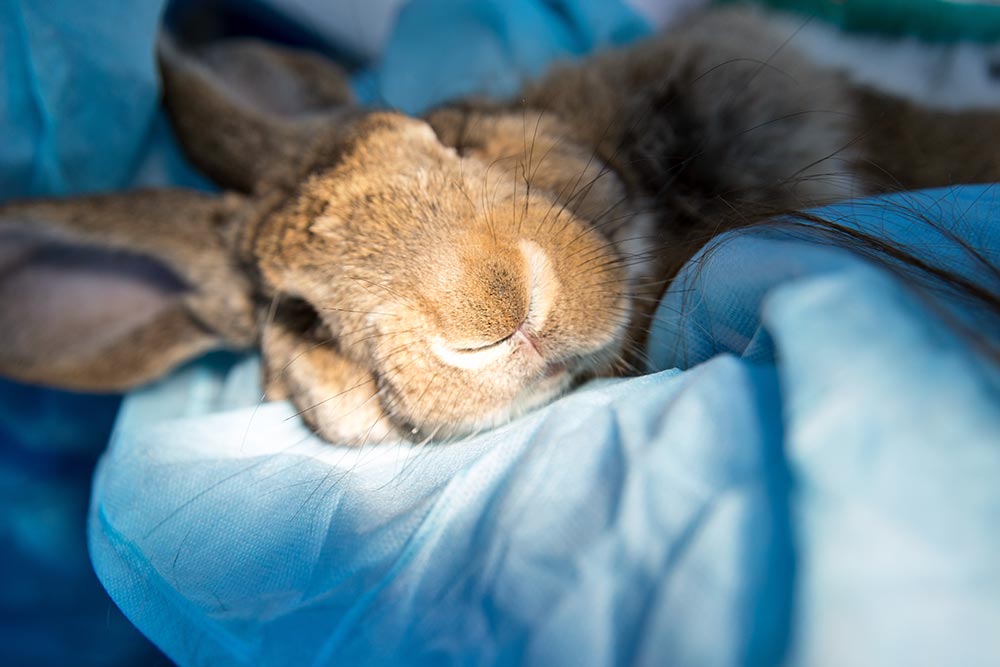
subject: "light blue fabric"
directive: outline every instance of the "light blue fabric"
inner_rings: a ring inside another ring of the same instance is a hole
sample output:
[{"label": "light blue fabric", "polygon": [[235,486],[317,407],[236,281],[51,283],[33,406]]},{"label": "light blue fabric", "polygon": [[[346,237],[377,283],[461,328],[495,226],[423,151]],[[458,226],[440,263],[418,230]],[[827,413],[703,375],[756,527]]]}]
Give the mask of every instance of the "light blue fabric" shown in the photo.
[{"label": "light blue fabric", "polygon": [[[776,225],[748,236],[729,234],[710,244],[690,262],[661,303],[652,330],[650,368],[690,367],[720,353],[733,353],[754,361],[768,362],[775,356],[771,339],[760,325],[757,312],[766,295],[778,285],[808,274],[818,275],[842,270],[844,261],[843,241],[817,232],[806,221],[791,221],[798,224]],[[824,220],[866,233],[906,249],[934,266],[955,272],[965,279],[995,293],[1000,291],[1000,277],[968,250],[974,247],[985,262],[1000,266],[1000,244],[994,221],[1000,213],[1000,193],[995,186],[969,186],[957,188],[895,194],[889,197],[848,201],[821,210]],[[901,279],[936,298],[930,303],[948,317],[984,335],[1000,334],[1000,322],[986,310],[926,275],[904,270]],[[901,270],[904,266],[894,261],[883,268]],[[880,263],[887,259],[869,251],[868,255]]]},{"label": "light blue fabric", "polygon": [[[355,450],[330,446],[309,435],[286,403],[260,405],[254,360],[213,368],[197,367],[127,399],[114,440],[98,469],[90,522],[90,544],[98,575],[130,618],[180,664],[676,664],[721,665],[770,664],[784,655],[794,664],[991,664],[1000,653],[1000,532],[1000,371],[938,317],[937,303],[917,296],[903,281],[848,252],[795,234],[771,230],[731,236],[687,267],[659,311],[650,352],[663,365],[685,365],[637,379],[596,383],[498,431],[445,448],[377,447]],[[997,278],[910,214],[920,208],[993,256],[1000,250],[999,198],[994,188],[969,187],[845,205],[826,211],[830,217],[893,237],[925,257],[938,257],[995,290]],[[996,341],[1000,327],[979,330]]]},{"label": "light blue fabric", "polygon": [[[757,363],[778,366],[785,438],[783,448],[795,489],[790,506],[797,551],[793,662],[808,664],[993,664],[1000,655],[1000,641],[993,630],[1000,618],[1000,533],[990,528],[1000,517],[1000,372],[968,338],[960,338],[942,321],[959,322],[995,343],[1000,337],[1000,321],[982,308],[916,275],[894,279],[829,244],[804,242],[801,234],[774,230],[728,237],[691,262],[660,306],[650,348],[656,364],[688,367],[720,354],[736,354]],[[824,217],[890,240],[998,294],[1000,276],[918,216],[937,222],[996,265],[1000,264],[1000,189],[980,186],[899,195],[826,208]],[[919,300],[903,284],[932,289]]]}]

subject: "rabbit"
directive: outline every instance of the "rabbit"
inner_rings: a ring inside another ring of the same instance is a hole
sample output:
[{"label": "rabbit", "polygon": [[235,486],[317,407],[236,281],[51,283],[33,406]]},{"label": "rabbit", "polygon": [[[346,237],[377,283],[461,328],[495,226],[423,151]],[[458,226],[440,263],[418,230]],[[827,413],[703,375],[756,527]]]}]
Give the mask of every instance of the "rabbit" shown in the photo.
[{"label": "rabbit", "polygon": [[121,391],[150,382],[197,355],[219,347],[260,350],[267,397],[291,400],[311,429],[332,443],[357,445],[392,440],[443,441],[497,426],[554,399],[589,378],[641,372],[643,339],[658,298],[680,266],[716,234],[768,216],[887,190],[1000,179],[998,156],[976,145],[1000,131],[992,112],[939,112],[854,85],[839,73],[813,66],[759,10],[732,8],[708,11],[635,45],[555,67],[508,100],[461,99],[417,118],[354,104],[343,71],[316,55],[241,38],[193,50],[164,35],[159,48],[165,103],[183,150],[223,190],[219,195],[168,188],[4,204],[0,209],[0,375],[80,391]]}]

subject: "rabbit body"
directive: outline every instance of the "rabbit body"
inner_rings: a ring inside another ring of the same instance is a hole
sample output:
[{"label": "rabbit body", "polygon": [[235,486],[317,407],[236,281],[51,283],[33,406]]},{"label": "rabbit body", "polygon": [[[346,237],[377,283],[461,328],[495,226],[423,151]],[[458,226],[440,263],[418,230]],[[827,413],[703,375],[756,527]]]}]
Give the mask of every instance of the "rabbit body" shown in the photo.
[{"label": "rabbit body", "polygon": [[[955,127],[963,121],[856,88],[838,74],[814,66],[758,11],[730,9],[705,13],[652,40],[555,68],[509,101],[466,100],[433,110],[423,118],[353,107],[337,68],[307,54],[242,41],[193,56],[166,39],[161,49],[166,101],[183,146],[193,160],[229,192],[213,199],[191,193],[135,193],[43,203],[15,203],[0,209],[0,272],[11,285],[49,240],[80,248],[106,247],[165,266],[178,284],[143,277],[150,312],[125,332],[153,331],[140,349],[105,333],[85,333],[69,352],[35,346],[31,331],[59,325],[57,314],[42,312],[8,324],[26,333],[0,356],[0,371],[17,378],[84,388],[115,389],[148,382],[184,358],[215,346],[260,347],[268,396],[292,399],[309,425],[332,443],[359,444],[393,439],[440,440],[495,426],[550,400],[589,377],[641,371],[643,338],[657,300],[680,265],[712,236],[775,212],[800,209],[913,182],[1000,178],[995,158],[975,161],[976,173],[959,173],[944,147],[941,170],[910,170],[907,156],[926,149],[920,132],[905,135],[891,123],[904,116],[911,127]],[[276,100],[248,88],[242,73],[261,73],[283,93]],[[892,147],[868,130],[885,126],[896,132]],[[995,115],[974,118],[983,131],[996,132]],[[45,275],[64,276],[70,269],[50,260]],[[0,288],[16,306],[30,297]],[[176,216],[184,216],[185,238],[176,238]],[[153,335],[167,322],[176,322],[169,335]],[[122,231],[141,218],[143,233]],[[880,159],[894,165],[890,183]]]}]

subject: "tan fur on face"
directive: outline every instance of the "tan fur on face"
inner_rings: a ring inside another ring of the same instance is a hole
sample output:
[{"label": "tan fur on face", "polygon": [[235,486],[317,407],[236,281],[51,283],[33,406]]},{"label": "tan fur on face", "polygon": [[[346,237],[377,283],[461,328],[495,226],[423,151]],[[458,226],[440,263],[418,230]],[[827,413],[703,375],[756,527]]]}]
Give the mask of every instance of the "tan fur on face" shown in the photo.
[{"label": "tan fur on face", "polygon": [[[574,373],[565,373],[566,382],[552,382],[545,374],[555,365],[572,362],[577,373],[606,364],[621,345],[628,314],[620,264],[608,241],[543,191],[527,194],[508,173],[472,156],[463,158],[440,143],[427,124],[395,114],[374,114],[361,120],[336,166],[316,172],[285,205],[258,229],[256,250],[262,274],[274,289],[310,302],[336,337],[339,353],[370,370],[380,389],[382,403],[396,423],[424,435],[445,436],[491,425],[564,389]],[[581,292],[558,290],[556,276],[573,276]]]},{"label": "tan fur on face", "polygon": [[[512,103],[473,103],[437,109],[426,117],[437,140],[417,121],[383,113],[359,118],[346,131],[334,166],[316,170],[258,238],[257,258],[272,287],[310,302],[337,339],[338,353],[370,371],[384,408],[398,426],[419,437],[450,435],[497,423],[565,388],[559,379],[542,387],[545,369],[567,362],[577,374],[606,368],[627,343],[641,340],[657,296],[671,273],[697,246],[692,233],[736,201],[792,209],[864,194],[867,187],[856,166],[868,158],[856,99],[840,76],[815,69],[754,11],[730,10],[704,16],[659,39],[556,70],[528,88]],[[546,314],[537,331],[519,334],[533,308],[544,301]],[[532,275],[528,246],[546,266],[544,281]],[[659,189],[686,172],[693,176],[667,192]]]},{"label": "tan fur on face", "polygon": [[[22,330],[0,366],[6,375],[82,388],[129,386],[149,379],[208,346],[258,344],[264,356],[269,395],[290,398],[310,425],[331,441],[357,444],[395,438],[446,438],[493,426],[551,399],[588,375],[634,371],[657,298],[676,269],[713,235],[771,214],[876,191],[890,183],[945,186],[953,175],[1000,181],[1000,166],[993,153],[963,160],[961,152],[975,152],[974,142],[952,142],[948,133],[971,121],[984,136],[998,136],[997,114],[962,116],[922,110],[851,86],[837,74],[814,67],[760,12],[743,9],[711,11],[643,43],[557,67],[510,100],[456,102],[419,119],[351,107],[344,75],[314,56],[249,42],[221,46],[199,59],[166,40],[160,51],[168,106],[187,155],[220,182],[242,191],[219,199],[182,191],[22,204],[0,209],[0,233],[37,234],[11,250],[0,247],[0,274],[56,231],[82,250],[94,244],[157,262],[184,280],[170,309],[124,333],[114,328],[80,346],[43,344],[73,337]],[[96,339],[111,346],[94,352],[86,346]],[[944,156],[934,164],[916,164],[925,155]],[[246,90],[262,77],[266,90]]]}]

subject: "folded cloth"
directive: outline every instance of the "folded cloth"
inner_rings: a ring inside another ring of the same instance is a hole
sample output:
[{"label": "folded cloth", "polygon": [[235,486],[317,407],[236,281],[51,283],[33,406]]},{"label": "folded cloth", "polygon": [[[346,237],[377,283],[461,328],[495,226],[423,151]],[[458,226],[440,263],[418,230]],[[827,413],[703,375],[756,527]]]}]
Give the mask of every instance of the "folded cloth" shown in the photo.
[{"label": "folded cloth", "polygon": [[[956,319],[991,337],[999,330],[972,307],[915,297],[893,274],[822,244],[781,231],[731,237],[686,272],[658,315],[651,356],[664,371],[634,380],[596,384],[505,428],[450,448],[345,450],[318,442],[303,429],[286,404],[259,404],[255,361],[214,356],[128,399],[92,492],[89,537],[94,566],[121,609],[176,660],[184,664],[406,663],[681,663],[814,662],[983,664],[998,654],[997,491],[997,377],[974,344],[942,323]],[[160,0],[92,5],[0,1],[0,54],[6,85],[0,88],[0,198],[101,189],[139,183],[202,184],[179,159],[156,107],[152,44]],[[6,507],[2,519],[4,664],[112,664],[153,660],[90,580],[73,526],[85,494],[88,470],[115,402],[59,396],[61,416],[78,413],[83,430],[53,424],[50,439],[37,427],[49,414],[35,404],[55,396],[6,385],[0,437]],[[478,90],[503,93],[544,61],[642,32],[627,12],[589,2],[486,3],[457,13],[479,28],[453,33],[420,17],[414,0],[399,35],[437,27],[440,39],[501,34],[498,48],[456,43],[454,53],[479,53],[466,61],[441,48],[423,61],[421,79],[461,82],[431,94],[407,79],[405,49],[358,83],[371,95],[413,110],[478,88],[473,72],[490,73]],[[925,196],[912,206],[961,227],[960,234],[998,258],[993,190],[968,188]],[[968,273],[978,266],[946,239],[922,236],[896,200],[841,209],[848,220],[869,209],[885,230]],[[428,44],[410,40],[415,58]],[[969,273],[985,284],[996,276]]]},{"label": "folded cloth", "polygon": [[[686,267],[659,309],[649,354],[659,367],[682,366],[633,379],[595,383],[503,428],[448,447],[385,446],[350,449],[324,444],[307,432],[286,403],[260,404],[254,360],[194,368],[128,398],[111,446],[98,468],[90,517],[90,548],[98,575],[127,616],[180,664],[228,665],[333,664],[774,664],[988,664],[1000,651],[1000,538],[994,528],[1000,515],[1000,373],[979,346],[945,322],[980,323],[979,333],[998,341],[997,321],[934,284],[836,247],[819,233],[778,227],[727,236]],[[950,235],[963,239],[994,259],[1000,251],[999,200],[992,187],[969,187],[851,203],[821,211],[842,224],[877,233],[994,289],[997,278]],[[913,216],[917,210],[949,231],[944,234]]]},{"label": "folded cloth", "polygon": [[[945,322],[995,343],[1000,339],[999,318],[942,286],[912,273],[889,277],[827,242],[807,244],[808,234],[780,228],[720,239],[687,266],[661,304],[649,345],[655,367],[689,367],[724,353],[778,367],[786,463],[795,487],[790,508],[797,549],[795,631],[791,648],[794,664],[990,664],[1000,652],[1000,642],[990,628],[1000,621],[1000,538],[988,526],[1000,517],[1000,495],[994,483],[1000,467],[1000,384],[995,358],[988,360],[973,338],[957,337]],[[991,185],[901,195],[828,207],[823,217],[891,241],[998,294],[1000,276],[967,250],[972,246],[995,267],[1000,263],[1000,191]],[[922,286],[920,299],[902,284]]]}]

